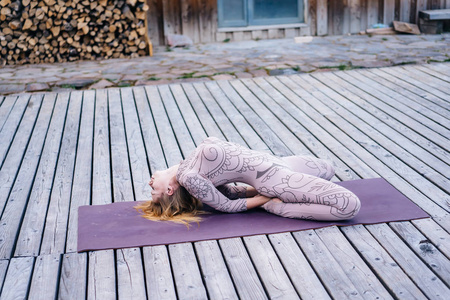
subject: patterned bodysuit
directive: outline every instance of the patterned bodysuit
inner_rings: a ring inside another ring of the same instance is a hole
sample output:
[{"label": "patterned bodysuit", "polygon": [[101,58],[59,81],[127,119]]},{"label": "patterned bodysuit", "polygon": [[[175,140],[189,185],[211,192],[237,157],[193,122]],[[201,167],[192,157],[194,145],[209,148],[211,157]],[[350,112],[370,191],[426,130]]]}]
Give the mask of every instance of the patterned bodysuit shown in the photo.
[{"label": "patterned bodysuit", "polygon": [[176,176],[179,183],[186,188],[191,195],[217,210],[225,212],[239,212],[247,210],[246,187],[229,184],[237,182],[245,183],[255,188],[259,194],[269,197],[279,199],[283,202],[270,201],[262,206],[266,211],[285,217],[318,220],[343,220],[352,218],[357,214],[360,208],[359,199],[350,191],[329,181],[334,174],[333,167],[323,160],[307,156],[293,156],[280,158],[269,154],[249,149],[234,143],[226,142],[211,136],[201,143],[185,160],[181,162]]}]

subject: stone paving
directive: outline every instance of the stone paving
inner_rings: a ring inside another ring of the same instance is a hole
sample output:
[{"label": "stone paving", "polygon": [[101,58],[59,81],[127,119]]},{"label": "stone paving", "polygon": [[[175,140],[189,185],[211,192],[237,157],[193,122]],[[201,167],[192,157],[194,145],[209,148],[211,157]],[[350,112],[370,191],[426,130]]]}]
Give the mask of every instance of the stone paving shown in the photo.
[{"label": "stone paving", "polygon": [[168,49],[163,47],[154,48],[154,56],[131,59],[117,59],[93,61],[15,66],[5,66],[0,69],[0,95],[5,95],[26,92],[51,91],[63,91],[77,89],[91,89],[198,81],[215,80],[313,72],[328,70],[345,70],[355,68],[383,67],[396,65],[450,61],[450,32],[438,35],[378,35],[372,36],[360,35],[314,37],[305,37],[294,39],[266,40],[223,43],[200,44],[185,48]]}]

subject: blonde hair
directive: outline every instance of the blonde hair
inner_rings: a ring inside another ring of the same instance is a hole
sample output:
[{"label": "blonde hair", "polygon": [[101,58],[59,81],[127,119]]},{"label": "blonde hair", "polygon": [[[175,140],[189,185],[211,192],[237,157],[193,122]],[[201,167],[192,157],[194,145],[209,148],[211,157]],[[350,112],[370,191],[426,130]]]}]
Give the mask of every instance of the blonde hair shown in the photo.
[{"label": "blonde hair", "polygon": [[179,186],[172,195],[163,194],[157,201],[148,201],[134,207],[141,213],[144,218],[154,221],[170,221],[183,224],[189,227],[189,223],[194,222],[198,223],[202,220],[199,215],[207,213],[201,210],[202,206],[202,202],[189,194],[189,193],[183,186]]}]

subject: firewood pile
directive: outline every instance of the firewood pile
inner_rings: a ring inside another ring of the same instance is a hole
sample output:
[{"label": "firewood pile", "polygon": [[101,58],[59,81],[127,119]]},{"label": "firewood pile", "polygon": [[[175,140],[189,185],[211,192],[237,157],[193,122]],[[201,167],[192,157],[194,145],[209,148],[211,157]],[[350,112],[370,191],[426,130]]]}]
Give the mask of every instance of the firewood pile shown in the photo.
[{"label": "firewood pile", "polygon": [[151,52],[151,44],[147,36],[146,16],[148,7],[144,0],[45,0],[41,1],[27,0],[0,0],[0,64],[48,63],[81,60],[92,60],[102,58],[118,58],[144,56]]}]

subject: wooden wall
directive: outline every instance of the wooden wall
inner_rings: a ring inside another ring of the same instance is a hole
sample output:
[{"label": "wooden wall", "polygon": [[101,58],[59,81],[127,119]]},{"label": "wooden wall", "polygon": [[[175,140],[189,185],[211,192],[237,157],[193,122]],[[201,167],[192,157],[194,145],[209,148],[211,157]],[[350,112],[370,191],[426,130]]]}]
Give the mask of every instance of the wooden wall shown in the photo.
[{"label": "wooden wall", "polygon": [[146,0],[149,6],[148,17],[149,35],[154,45],[165,45],[165,35],[170,34],[183,34],[188,36],[196,43],[204,43],[220,41],[227,39],[233,41],[257,39],[282,38],[311,35],[341,35],[351,33],[357,33],[368,28],[373,24],[378,23],[390,24],[395,20],[418,24],[418,11],[427,9],[450,8],[450,0],[307,0],[307,14],[306,25],[292,28],[270,28],[262,30],[219,32],[217,25],[217,0]]}]

